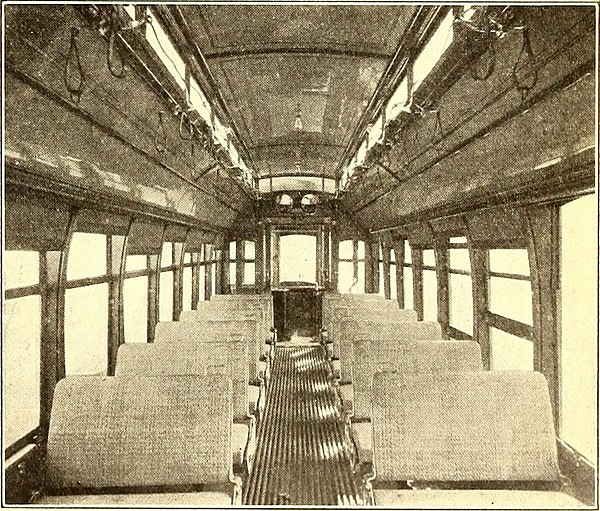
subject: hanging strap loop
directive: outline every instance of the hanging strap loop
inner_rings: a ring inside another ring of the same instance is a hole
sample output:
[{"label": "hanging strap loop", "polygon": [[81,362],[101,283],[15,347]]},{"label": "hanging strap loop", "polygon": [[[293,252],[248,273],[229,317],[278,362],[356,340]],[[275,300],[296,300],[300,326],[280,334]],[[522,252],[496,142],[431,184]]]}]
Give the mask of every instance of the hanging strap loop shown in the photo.
[{"label": "hanging strap loop", "polygon": [[[107,55],[107,65],[110,72],[115,78],[123,78],[125,74],[125,60],[116,47],[117,43],[117,39],[121,30],[118,25],[115,11],[113,10],[110,15],[110,22],[108,32]],[[119,59],[114,59],[116,54]],[[117,63],[116,67],[114,64],[115,60]]]},{"label": "hanging strap loop", "polygon": [[72,101],[76,103],[80,102],[81,97],[85,84],[85,77],[81,61],[77,43],[80,30],[77,26],[71,29],[70,44],[64,69],[64,80],[65,86],[70,95]]},{"label": "hanging strap loop", "polygon": [[155,148],[158,153],[162,153],[166,152],[167,135],[164,124],[164,111],[158,111],[159,119],[159,123],[157,129],[155,133],[154,142]]}]

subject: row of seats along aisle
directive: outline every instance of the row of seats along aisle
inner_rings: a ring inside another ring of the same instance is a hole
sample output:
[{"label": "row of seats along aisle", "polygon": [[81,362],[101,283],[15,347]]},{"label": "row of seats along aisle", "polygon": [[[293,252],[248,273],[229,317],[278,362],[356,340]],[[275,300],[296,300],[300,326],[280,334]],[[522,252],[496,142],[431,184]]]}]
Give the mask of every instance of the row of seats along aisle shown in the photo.
[{"label": "row of seats along aisle", "polygon": [[37,502],[43,504],[219,506],[241,504],[243,490],[254,460],[256,425],[267,398],[266,383],[270,370],[271,349],[274,343],[270,297],[266,295],[217,297],[211,302],[200,302],[196,311],[183,313],[179,322],[157,323],[154,344],[124,344],[119,348],[115,376],[71,376],[59,381],[55,391],[48,438],[45,495]]},{"label": "row of seats along aisle", "polygon": [[531,507],[572,509],[584,505],[567,493],[558,466],[556,439],[547,382],[541,373],[530,371],[484,371],[479,344],[472,341],[443,340],[440,324],[416,320],[415,311],[399,309],[397,302],[374,295],[351,295],[329,294],[323,298],[323,343],[327,347],[333,372],[338,378],[339,391],[354,446],[354,469],[362,477],[362,501],[368,505],[405,508],[451,508],[466,509]]}]

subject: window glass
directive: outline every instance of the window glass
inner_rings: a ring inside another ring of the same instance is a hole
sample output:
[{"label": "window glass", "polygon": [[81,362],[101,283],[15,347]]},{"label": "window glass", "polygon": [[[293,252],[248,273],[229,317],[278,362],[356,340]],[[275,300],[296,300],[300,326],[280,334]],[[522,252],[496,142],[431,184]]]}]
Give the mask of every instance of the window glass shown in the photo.
[{"label": "window glass", "polygon": [[232,261],[229,265],[230,279],[230,286],[235,286],[236,282],[236,263]]},{"label": "window glass", "polygon": [[449,265],[450,269],[460,270],[471,271],[469,254],[468,249],[449,249]]},{"label": "window glass", "polygon": [[67,268],[67,279],[70,280],[105,275],[107,270],[107,247],[106,236],[102,234],[82,233],[77,233],[73,234],[69,250]]},{"label": "window glass", "polygon": [[423,265],[435,267],[436,266],[435,255],[435,251],[432,249],[427,249],[423,250]]},{"label": "window glass", "polygon": [[165,242],[162,247],[161,262],[161,266],[162,268],[171,266],[173,263],[173,244],[170,242]]},{"label": "window glass", "polygon": [[391,263],[395,263],[396,262],[396,258],[395,249],[392,248],[390,251],[390,261]]},{"label": "window glass", "polygon": [[39,426],[40,391],[40,348],[41,308],[39,295],[35,295],[3,301],[3,367],[4,433],[5,445],[9,445]]},{"label": "window glass", "polygon": [[352,260],[353,256],[353,240],[345,240],[339,243],[339,259],[345,259]]},{"label": "window glass", "polygon": [[411,248],[409,243],[408,240],[405,240],[404,245],[404,262],[407,264],[412,264],[412,261]]},{"label": "window glass", "polygon": [[10,289],[38,284],[39,282],[39,253],[36,251],[4,251],[2,261],[4,283],[5,289]]},{"label": "window glass", "polygon": [[424,316],[424,320],[433,321],[437,321],[437,280],[435,271],[427,270],[423,270],[423,296]]},{"label": "window glass", "polygon": [[451,273],[449,276],[450,298],[450,325],[466,334],[473,335],[473,301],[471,276]]},{"label": "window glass", "polygon": [[312,235],[286,235],[280,237],[280,257],[279,268],[280,282],[294,281],[315,282],[316,274],[316,236]]},{"label": "window glass", "polygon": [[489,251],[490,271],[501,273],[509,273],[529,276],[530,272],[527,249],[493,249]]},{"label": "window glass", "polygon": [[365,255],[365,243],[362,241],[358,241],[358,245],[357,256],[359,260],[364,259]]},{"label": "window glass", "polygon": [[406,105],[408,101],[408,82],[405,77],[398,86],[388,103],[385,110],[386,122],[393,120],[404,110],[407,109]]},{"label": "window glass", "polygon": [[128,16],[132,19],[130,20],[135,20],[136,18],[135,5],[131,4],[125,4],[123,7]]},{"label": "window glass", "polygon": [[184,255],[184,264],[188,264],[192,262],[191,255],[191,253],[187,252]]},{"label": "window glass", "polygon": [[194,77],[190,77],[190,82],[189,97],[190,103],[207,125],[211,125],[211,107],[201,88]]},{"label": "window glass", "polygon": [[490,277],[489,284],[489,310],[494,313],[532,326],[532,302],[531,283],[527,281],[497,277]]},{"label": "window glass", "polygon": [[161,272],[160,277],[159,302],[159,321],[173,321],[173,271],[167,271],[165,272]]},{"label": "window glass", "polygon": [[353,262],[340,261],[338,271],[338,293],[349,293],[352,286],[353,276]]},{"label": "window glass", "polygon": [[244,268],[244,282],[242,283],[249,285],[254,285],[255,283],[255,265],[252,261],[252,263],[245,263]]},{"label": "window glass", "polygon": [[254,260],[255,258],[255,242],[253,241],[245,241],[244,243],[245,249],[244,247],[245,252],[244,257],[247,260]]},{"label": "window glass", "polygon": [[124,307],[124,330],[125,340],[127,343],[136,342],[147,342],[147,317],[148,299],[147,295],[148,289],[148,276],[125,279],[123,295]]},{"label": "window glass", "polygon": [[192,290],[192,267],[188,267],[183,269],[183,297],[182,310],[186,311],[191,310],[191,306]]},{"label": "window glass", "polygon": [[212,295],[216,295],[216,265],[214,262],[211,265],[212,278],[211,281],[211,291]]},{"label": "window glass", "polygon": [[533,370],[533,343],[529,341],[492,327],[490,330],[491,370]]},{"label": "window glass", "polygon": [[199,270],[199,300],[203,302],[206,298],[205,289],[205,280],[206,266],[202,265]]},{"label": "window glass", "polygon": [[358,261],[358,278],[356,282],[353,281],[352,292],[356,294],[360,294],[365,292],[365,265],[364,261]]},{"label": "window glass", "polygon": [[418,88],[433,69],[444,53],[453,41],[453,33],[454,15],[451,9],[438,28],[423,49],[415,61],[413,69],[413,90],[417,90]]},{"label": "window glass", "polygon": [[414,309],[413,292],[413,273],[411,267],[404,267],[404,293],[405,303],[404,308],[409,309]]},{"label": "window glass", "polygon": [[458,237],[451,237],[449,241],[451,242],[449,243],[461,243],[465,244],[467,243],[467,239],[465,236],[462,236]]},{"label": "window glass", "polygon": [[186,90],[185,81],[185,63],[177,51],[170,38],[160,23],[149,9],[146,13],[150,18],[150,22],[146,24],[146,39],[159,58],[182,90]]},{"label": "window glass", "polygon": [[[390,266],[390,298],[395,300],[396,298],[397,300],[397,284],[396,265],[392,263]],[[393,250],[392,253],[393,255]]]},{"label": "window glass", "polygon": [[229,251],[230,257],[229,255],[230,261],[235,261],[236,259],[236,248],[237,244],[236,241],[233,241],[229,243]]},{"label": "window glass", "polygon": [[147,256],[143,255],[128,255],[126,259],[126,271],[146,270],[147,266]]},{"label": "window glass", "polygon": [[382,296],[385,296],[385,289],[384,284],[385,278],[383,264],[381,261],[379,264],[379,287],[378,294]]},{"label": "window glass", "polygon": [[65,313],[65,347],[66,375],[87,374],[105,374],[107,367],[108,283],[94,285],[66,290]]},{"label": "window glass", "polygon": [[560,322],[561,334],[559,357],[560,365],[561,398],[560,403],[560,437],[594,464],[596,459],[597,375],[596,363],[598,359],[597,340],[597,260],[597,208],[594,194],[576,200],[561,207],[561,249],[560,258],[561,276],[560,280],[561,292]]}]

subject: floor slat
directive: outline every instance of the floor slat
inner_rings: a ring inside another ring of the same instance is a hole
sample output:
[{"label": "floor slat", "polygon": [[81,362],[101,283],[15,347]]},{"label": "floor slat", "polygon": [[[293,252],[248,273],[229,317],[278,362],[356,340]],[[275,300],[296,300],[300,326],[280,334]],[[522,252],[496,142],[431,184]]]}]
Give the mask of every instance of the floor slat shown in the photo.
[{"label": "floor slat", "polygon": [[331,381],[331,370],[321,348],[316,347],[277,347],[274,356],[265,411],[258,432],[256,458],[244,492],[244,504],[249,505],[360,505],[358,487],[350,463],[351,455],[338,395]]}]

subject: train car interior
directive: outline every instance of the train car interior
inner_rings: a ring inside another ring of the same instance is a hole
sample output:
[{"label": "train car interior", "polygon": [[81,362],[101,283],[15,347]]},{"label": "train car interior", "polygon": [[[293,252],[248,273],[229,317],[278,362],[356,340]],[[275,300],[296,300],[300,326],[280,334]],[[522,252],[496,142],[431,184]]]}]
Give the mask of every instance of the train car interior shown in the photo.
[{"label": "train car interior", "polygon": [[288,506],[381,507],[407,509],[598,509],[598,202],[598,3],[489,4],[297,2],[46,3],[3,1],[3,117],[2,385],[3,506],[173,507]]}]

